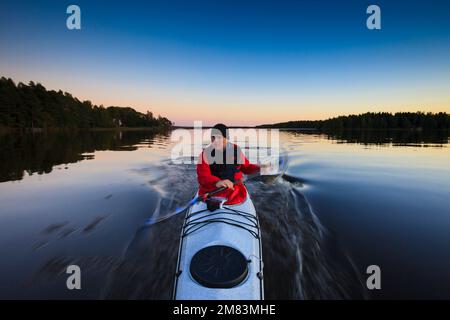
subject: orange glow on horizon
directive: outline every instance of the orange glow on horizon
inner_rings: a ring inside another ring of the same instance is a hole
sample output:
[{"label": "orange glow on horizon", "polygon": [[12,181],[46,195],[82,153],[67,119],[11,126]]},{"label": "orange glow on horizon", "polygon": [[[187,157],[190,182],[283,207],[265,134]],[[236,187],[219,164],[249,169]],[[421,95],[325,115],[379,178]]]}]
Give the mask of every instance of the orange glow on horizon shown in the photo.
[{"label": "orange glow on horizon", "polygon": [[[177,125],[190,126],[196,121],[201,120],[206,125],[222,122],[232,126],[247,126],[301,120],[322,120],[342,115],[357,114],[368,112],[401,112],[405,111],[442,112],[450,113],[450,92],[438,88],[434,90],[412,90],[395,94],[389,93],[379,94],[375,92],[360,92],[350,97],[333,94],[282,97],[270,96],[243,96],[205,95],[176,88],[172,90],[158,90],[148,83],[137,87],[112,81],[108,83],[98,83],[92,78],[83,79],[38,73],[35,69],[19,72],[19,77],[6,74],[4,76],[12,78],[16,83],[20,82],[27,83],[31,80],[42,83],[48,90],[61,90],[66,91],[81,100],[88,100],[97,105],[131,107],[143,113],[149,110],[156,116],[160,115],[168,118]],[[35,76],[30,78],[31,73]]]}]

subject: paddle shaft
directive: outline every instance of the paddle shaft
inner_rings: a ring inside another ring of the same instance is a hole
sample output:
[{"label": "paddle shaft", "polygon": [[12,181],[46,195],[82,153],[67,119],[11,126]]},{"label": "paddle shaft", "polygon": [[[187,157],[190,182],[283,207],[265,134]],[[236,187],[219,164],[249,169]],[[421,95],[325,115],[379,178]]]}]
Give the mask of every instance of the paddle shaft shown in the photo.
[{"label": "paddle shaft", "polygon": [[224,190],[228,188],[226,187],[220,187],[212,191],[205,194],[205,198],[207,198]]}]

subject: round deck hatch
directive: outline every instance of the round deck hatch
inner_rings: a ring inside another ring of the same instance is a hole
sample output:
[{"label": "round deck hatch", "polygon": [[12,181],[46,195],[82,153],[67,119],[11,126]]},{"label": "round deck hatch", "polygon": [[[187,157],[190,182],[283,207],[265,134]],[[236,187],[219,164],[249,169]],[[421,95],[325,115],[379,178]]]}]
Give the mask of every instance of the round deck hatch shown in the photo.
[{"label": "round deck hatch", "polygon": [[248,271],[248,264],[247,260],[241,252],[229,246],[215,245],[200,249],[193,257],[190,264],[190,272],[192,276],[197,282],[206,287],[213,288],[230,288],[239,284],[247,277]]}]

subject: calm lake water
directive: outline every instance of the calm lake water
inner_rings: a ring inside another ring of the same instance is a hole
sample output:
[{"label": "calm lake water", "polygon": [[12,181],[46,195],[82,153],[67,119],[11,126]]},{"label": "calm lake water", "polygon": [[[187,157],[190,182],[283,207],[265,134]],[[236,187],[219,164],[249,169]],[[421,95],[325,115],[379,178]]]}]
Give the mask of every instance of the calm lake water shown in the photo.
[{"label": "calm lake water", "polygon": [[[261,220],[265,277],[265,294],[267,299],[416,298],[450,298],[450,153],[447,133],[424,134],[419,132],[357,132],[335,135],[282,131],[279,137],[289,159],[289,166],[283,178],[276,181],[252,180],[248,186]],[[171,294],[182,216],[176,217],[149,228],[142,228],[143,221],[150,216],[163,215],[189,200],[196,190],[195,165],[176,165],[169,160],[173,145],[170,136],[128,131],[124,132],[87,132],[0,136],[0,298],[93,298],[168,299]],[[82,272],[82,289],[69,291],[66,287],[66,267],[71,264],[80,265]],[[366,290],[366,267],[377,264],[381,269],[381,290]]]}]

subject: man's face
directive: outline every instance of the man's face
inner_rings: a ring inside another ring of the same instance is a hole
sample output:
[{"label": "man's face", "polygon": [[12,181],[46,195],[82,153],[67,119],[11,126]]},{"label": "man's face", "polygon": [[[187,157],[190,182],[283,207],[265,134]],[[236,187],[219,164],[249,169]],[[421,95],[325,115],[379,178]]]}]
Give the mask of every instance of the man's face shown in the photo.
[{"label": "man's face", "polygon": [[212,145],[213,145],[215,149],[219,149],[220,150],[225,148],[226,146],[227,140],[221,135],[214,135],[211,137]]}]

